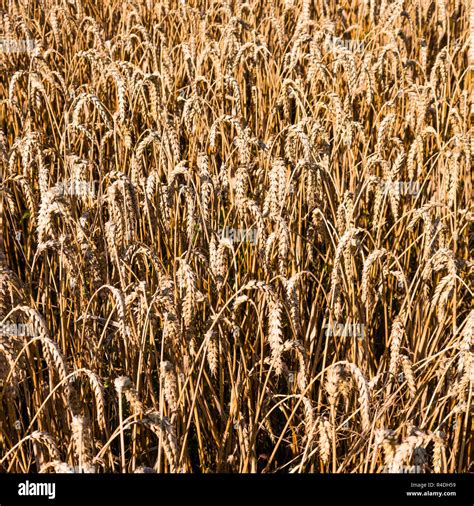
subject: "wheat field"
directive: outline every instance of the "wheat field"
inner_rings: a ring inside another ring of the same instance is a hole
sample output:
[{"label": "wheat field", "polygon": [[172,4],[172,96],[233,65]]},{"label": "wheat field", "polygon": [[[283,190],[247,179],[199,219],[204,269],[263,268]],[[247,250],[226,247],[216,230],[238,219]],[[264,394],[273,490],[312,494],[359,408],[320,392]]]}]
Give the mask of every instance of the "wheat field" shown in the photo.
[{"label": "wheat field", "polygon": [[272,2],[265,0],[3,0],[0,15],[0,473],[109,472],[296,473],[473,472],[473,419],[474,345],[472,208],[474,5],[466,0],[289,0]]}]

